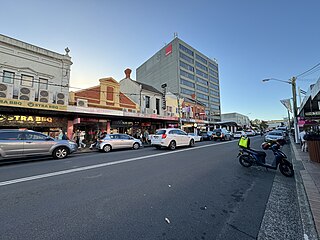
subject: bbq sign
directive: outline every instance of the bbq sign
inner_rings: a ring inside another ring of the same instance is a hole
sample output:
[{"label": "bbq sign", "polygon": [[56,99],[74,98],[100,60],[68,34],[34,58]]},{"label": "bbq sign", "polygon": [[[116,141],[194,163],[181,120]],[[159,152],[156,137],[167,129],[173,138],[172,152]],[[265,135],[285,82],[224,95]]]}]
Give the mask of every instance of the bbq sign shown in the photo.
[{"label": "bbq sign", "polygon": [[51,123],[53,122],[53,118],[51,117],[31,116],[19,115],[6,115],[0,114],[0,124],[4,124],[4,123],[8,124],[23,123],[35,124],[46,123]]}]

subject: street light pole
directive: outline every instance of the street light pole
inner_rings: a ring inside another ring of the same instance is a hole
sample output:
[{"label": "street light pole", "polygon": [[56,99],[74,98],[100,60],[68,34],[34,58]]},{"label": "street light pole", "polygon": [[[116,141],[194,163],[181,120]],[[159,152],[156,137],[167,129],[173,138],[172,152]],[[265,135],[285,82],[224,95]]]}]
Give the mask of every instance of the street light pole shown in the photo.
[{"label": "street light pole", "polygon": [[292,87],[293,101],[293,113],[294,127],[295,137],[295,141],[296,143],[300,143],[299,135],[299,131],[297,123],[297,107],[296,90],[296,77],[292,77],[291,82]]},{"label": "street light pole", "polygon": [[292,85],[293,105],[293,115],[294,125],[295,139],[295,143],[300,143],[299,135],[299,131],[297,123],[297,107],[296,90],[296,77],[292,77],[291,80],[287,81],[282,80],[273,78],[263,79],[262,82],[266,82],[272,80],[281,82],[288,83]]}]

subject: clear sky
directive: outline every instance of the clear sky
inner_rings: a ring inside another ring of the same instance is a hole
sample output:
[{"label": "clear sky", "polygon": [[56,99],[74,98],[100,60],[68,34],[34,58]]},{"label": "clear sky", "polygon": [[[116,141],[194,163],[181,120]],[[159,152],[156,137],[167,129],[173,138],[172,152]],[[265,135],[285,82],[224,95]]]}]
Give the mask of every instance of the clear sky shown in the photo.
[{"label": "clear sky", "polygon": [[[112,77],[119,81],[124,78],[124,69],[128,67],[133,70],[132,78],[135,79],[135,70],[144,62],[173,38],[174,31],[178,33],[178,37],[207,56],[218,60],[221,92],[221,113],[236,112],[246,115],[251,119],[259,118],[264,120],[281,119],[287,116],[287,112],[279,100],[292,97],[291,85],[274,81],[262,83],[261,79],[272,78],[286,80],[307,70],[320,62],[320,24],[319,16],[320,0],[199,0],[195,1],[177,0],[154,1],[150,0],[100,0],[57,0],[53,1],[39,0],[12,0],[1,2],[1,11],[0,18],[2,34],[63,54],[65,47],[69,47],[73,63],[71,70],[71,86],[83,88],[98,85],[98,79],[105,77]],[[320,70],[313,74],[297,79],[297,86],[305,90],[320,77]]]}]

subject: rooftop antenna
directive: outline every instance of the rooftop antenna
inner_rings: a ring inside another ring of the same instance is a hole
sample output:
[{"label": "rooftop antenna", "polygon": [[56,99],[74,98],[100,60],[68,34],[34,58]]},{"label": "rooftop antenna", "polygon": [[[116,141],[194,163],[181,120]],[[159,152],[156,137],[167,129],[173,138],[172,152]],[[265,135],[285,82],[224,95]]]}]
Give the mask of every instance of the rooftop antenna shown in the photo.
[{"label": "rooftop antenna", "polygon": [[178,32],[174,32],[174,38],[177,38],[178,36]]}]

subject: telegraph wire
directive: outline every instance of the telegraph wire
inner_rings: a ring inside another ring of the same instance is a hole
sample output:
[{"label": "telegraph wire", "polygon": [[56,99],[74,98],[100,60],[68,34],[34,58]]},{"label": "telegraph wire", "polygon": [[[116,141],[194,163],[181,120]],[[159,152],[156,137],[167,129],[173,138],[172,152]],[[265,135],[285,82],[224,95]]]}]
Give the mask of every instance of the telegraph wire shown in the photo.
[{"label": "telegraph wire", "polygon": [[[304,75],[307,76],[316,72],[320,70],[320,63],[317,64],[308,70],[296,76],[296,78],[298,78]],[[310,74],[307,74],[308,73]],[[306,74],[308,75],[305,75]]]}]

